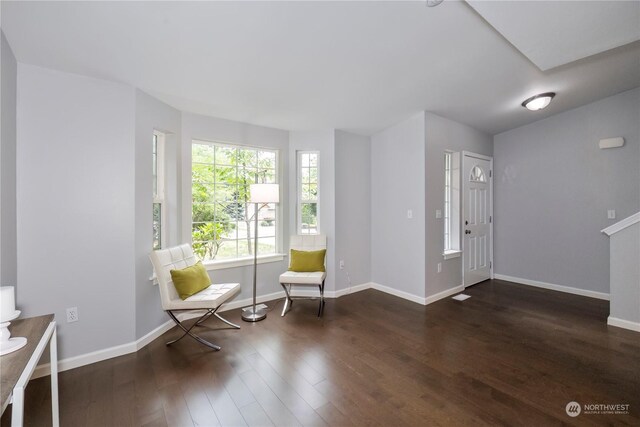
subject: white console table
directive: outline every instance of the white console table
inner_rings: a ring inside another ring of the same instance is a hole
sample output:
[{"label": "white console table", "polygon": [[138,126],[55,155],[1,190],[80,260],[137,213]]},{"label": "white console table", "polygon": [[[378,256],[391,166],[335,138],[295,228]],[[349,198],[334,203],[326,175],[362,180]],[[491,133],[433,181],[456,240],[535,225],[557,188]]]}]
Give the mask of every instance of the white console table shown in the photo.
[{"label": "white console table", "polygon": [[8,405],[12,402],[11,426],[22,426],[24,418],[24,397],[25,389],[48,343],[50,343],[52,419],[53,427],[59,427],[57,351],[56,326],[53,314],[11,321],[10,330],[13,337],[27,337],[27,345],[19,350],[0,357],[0,371],[1,381],[0,394],[3,414]]}]

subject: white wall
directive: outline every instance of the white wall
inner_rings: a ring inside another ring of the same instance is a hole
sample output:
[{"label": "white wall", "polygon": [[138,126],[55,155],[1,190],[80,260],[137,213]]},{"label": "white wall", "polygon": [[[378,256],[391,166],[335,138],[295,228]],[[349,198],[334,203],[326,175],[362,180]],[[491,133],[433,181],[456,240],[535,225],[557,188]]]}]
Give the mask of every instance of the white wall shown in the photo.
[{"label": "white wall", "polygon": [[[54,312],[59,323],[60,357],[65,358],[132,342],[168,320],[161,308],[157,288],[150,281],[151,267],[148,257],[152,242],[152,182],[151,137],[154,129],[168,133],[165,147],[168,215],[167,244],[171,245],[190,240],[191,194],[190,145],[192,138],[279,149],[281,166],[283,236],[289,236],[288,194],[289,132],[212,118],[182,113],[143,93],[128,86],[18,63],[18,156],[17,161],[18,219],[18,279],[21,285],[17,303],[27,316]],[[252,266],[210,271],[215,282],[241,282],[243,291],[235,299],[251,298]],[[258,295],[281,291],[277,277],[288,267],[286,260],[259,265]],[[66,307],[78,307],[80,322],[66,324]]]},{"label": "white wall", "polygon": [[0,64],[1,68],[0,75],[1,84],[0,91],[1,104],[0,109],[1,132],[0,159],[0,284],[17,286],[17,246],[16,223],[17,219],[16,208],[16,114],[17,80],[17,65],[16,60],[4,34],[0,31],[1,44],[0,49]]},{"label": "white wall", "polygon": [[[297,151],[320,151],[319,163],[320,167],[319,173],[320,189],[319,214],[319,232],[327,236],[327,255],[326,264],[327,276],[325,280],[325,291],[331,292],[336,289],[336,267],[335,262],[336,250],[335,217],[336,211],[335,202],[336,198],[335,193],[336,180],[335,169],[335,131],[331,129],[318,131],[291,131],[289,138],[289,155],[290,161],[289,180],[292,184],[289,188],[289,198],[291,202],[289,208],[289,228],[292,234],[297,233],[297,186],[296,182]],[[288,253],[288,235],[285,235],[285,244]]]},{"label": "white wall", "polygon": [[[609,293],[609,250],[607,237],[599,232],[614,222],[640,211],[640,89],[634,89],[495,136],[494,141],[494,227],[495,231],[494,270],[500,274],[604,293]],[[597,147],[600,138],[623,136],[627,142],[623,148],[602,150]],[[616,209],[617,220],[607,219],[607,209]]]},{"label": "white wall", "polygon": [[[335,135],[335,237],[336,241],[335,250],[335,290],[346,289],[350,286],[363,284],[371,281],[371,215],[370,211],[371,203],[371,143],[370,138],[336,130]],[[345,262],[345,268],[341,270],[339,266],[340,259]]]},{"label": "white wall", "polygon": [[178,169],[179,161],[178,157],[181,129],[181,112],[136,89],[135,134],[135,264],[136,272],[135,290],[136,298],[136,338],[139,338],[167,321],[167,315],[162,311],[158,288],[149,280],[153,270],[148,256],[152,249],[153,234],[152,229],[152,206],[153,200],[152,187],[152,140],[154,129],[165,133],[165,226],[166,240],[163,244],[165,248],[180,243],[178,236],[180,229],[178,202]]},{"label": "white wall", "polygon": [[[289,196],[287,191],[289,179],[289,132],[282,130],[258,126],[221,119],[186,113],[182,113],[181,167],[182,191],[181,197],[182,207],[182,239],[185,243],[190,241],[191,219],[191,141],[195,139],[210,141],[269,148],[279,150],[281,197],[279,207],[282,218],[283,234],[284,240],[282,249],[286,249],[289,232]],[[241,283],[241,293],[234,299],[247,299],[252,297],[253,271],[253,265],[241,267],[224,269],[210,272],[213,283],[237,282]],[[258,265],[257,295],[263,295],[283,290],[279,284],[279,275],[287,270],[288,265],[286,257],[284,261],[272,262]]]},{"label": "white wall", "polygon": [[[59,349],[60,359],[134,341],[135,270],[134,237],[135,175],[134,129],[135,103],[133,88],[124,85],[46,69],[19,63],[18,69],[17,128],[17,213],[19,304],[25,317],[54,312],[58,322]],[[79,322],[67,324],[65,308],[78,306]]]},{"label": "white wall", "polygon": [[610,260],[611,264],[610,281],[611,286],[610,317],[629,322],[635,323],[636,328],[640,327],[640,223],[636,223],[610,236]]},{"label": "white wall", "polygon": [[[445,183],[444,166],[444,154],[446,150],[457,152],[468,151],[489,156],[493,155],[493,141],[491,136],[460,123],[426,112],[425,117],[426,163],[426,223],[425,227],[426,233],[426,295],[430,296],[462,284],[462,257],[444,260],[442,253],[444,248],[444,226],[443,219],[436,219],[436,210],[444,211],[444,187]],[[442,263],[442,273],[437,273],[437,263]]]},{"label": "white wall", "polygon": [[[371,278],[373,282],[407,293],[419,298],[425,298],[425,114],[420,112],[407,120],[372,136],[371,142]],[[412,210],[412,219],[407,218],[407,210]]]}]

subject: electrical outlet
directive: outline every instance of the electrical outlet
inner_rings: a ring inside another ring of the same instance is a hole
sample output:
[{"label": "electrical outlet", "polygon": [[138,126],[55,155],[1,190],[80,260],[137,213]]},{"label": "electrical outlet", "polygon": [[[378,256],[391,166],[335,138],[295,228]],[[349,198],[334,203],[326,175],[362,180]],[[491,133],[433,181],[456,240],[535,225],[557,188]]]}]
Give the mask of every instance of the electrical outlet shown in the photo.
[{"label": "electrical outlet", "polygon": [[437,211],[436,209],[436,219],[441,219],[442,217],[442,212],[439,208]]},{"label": "electrical outlet", "polygon": [[608,210],[607,213],[608,219],[614,219],[616,218],[616,214],[615,210]]},{"label": "electrical outlet", "polygon": [[437,272],[440,273],[441,273],[442,269],[442,263],[438,263],[437,266]]},{"label": "electrical outlet", "polygon": [[344,260],[340,260],[339,264],[339,268],[342,269],[344,269],[345,265],[345,264]]},{"label": "electrical outlet", "polygon": [[79,320],[78,315],[78,311],[77,307],[66,308],[67,319],[67,323],[77,322]]}]

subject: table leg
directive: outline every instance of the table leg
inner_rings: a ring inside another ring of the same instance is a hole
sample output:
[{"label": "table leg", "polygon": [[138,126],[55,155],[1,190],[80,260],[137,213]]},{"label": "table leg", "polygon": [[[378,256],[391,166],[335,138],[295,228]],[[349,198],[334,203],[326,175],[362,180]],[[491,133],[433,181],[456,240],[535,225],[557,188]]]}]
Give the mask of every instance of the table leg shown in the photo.
[{"label": "table leg", "polygon": [[50,342],[50,355],[51,377],[51,388],[52,410],[52,423],[53,427],[59,427],[59,411],[58,388],[58,371],[57,348],[57,329],[54,325],[54,327]]},{"label": "table leg", "polygon": [[24,387],[18,386],[13,389],[12,396],[12,404],[11,427],[23,427],[24,403]]}]

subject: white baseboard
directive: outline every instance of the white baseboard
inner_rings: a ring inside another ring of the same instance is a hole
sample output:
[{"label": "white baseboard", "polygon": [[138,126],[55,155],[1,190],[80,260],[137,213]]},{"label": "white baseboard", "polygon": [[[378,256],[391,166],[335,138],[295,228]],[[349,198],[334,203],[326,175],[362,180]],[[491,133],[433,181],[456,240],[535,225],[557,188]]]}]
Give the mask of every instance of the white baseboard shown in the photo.
[{"label": "white baseboard", "polygon": [[[222,312],[245,307],[252,305],[253,301],[252,298],[248,298],[240,300],[233,300],[228,302],[221,305],[219,312]],[[256,296],[256,303],[262,303],[286,297],[284,291],[279,291],[268,294]]]},{"label": "white baseboard", "polygon": [[[59,372],[68,370],[138,351],[174,327],[173,321],[169,320],[135,341],[120,345],[61,360],[57,363]],[[427,305],[464,290],[464,286],[460,285],[424,298],[415,295],[373,282],[369,282],[336,291],[325,291],[325,298],[335,298],[369,289],[374,289],[423,305]],[[499,274],[494,274],[496,279],[585,296],[601,299],[608,300],[609,294],[602,293],[508,276]],[[614,326],[640,332],[640,323],[609,317],[608,324]],[[221,306],[220,312],[249,306],[252,302],[251,298],[232,301]],[[279,299],[285,296],[283,291],[257,296],[257,302],[264,302]],[[32,377],[37,378],[50,374],[50,363],[37,366]],[[192,311],[177,314],[180,321],[198,317],[203,313]],[[317,290],[302,290],[294,293],[294,295],[305,296],[317,295]]]},{"label": "white baseboard", "polygon": [[[135,352],[141,349],[177,325],[171,320],[169,320],[133,342],[111,347],[80,355],[64,359],[58,361],[58,368],[59,372],[68,370]],[[342,290],[325,292],[325,298],[334,298],[371,288],[370,283],[366,283]],[[219,312],[227,311],[248,306],[252,304],[252,298],[238,300],[234,300],[224,304],[220,307]],[[284,290],[272,293],[258,296],[255,300],[259,303],[280,299],[285,297]],[[50,363],[38,365],[34,371],[32,378],[37,378],[50,375]],[[178,319],[181,321],[201,316],[205,311],[191,311],[177,314]],[[306,296],[305,293],[308,292],[309,296],[318,294],[317,290],[313,295],[311,290],[298,292],[294,295]]]},{"label": "white baseboard", "polygon": [[355,293],[368,289],[372,288],[372,282],[368,282],[358,285],[350,286],[350,287],[332,292],[332,298],[338,298],[342,296],[347,295],[354,293]]},{"label": "white baseboard", "polygon": [[[168,320],[139,339],[133,342],[111,347],[80,355],[58,361],[58,370],[60,372],[117,357],[138,351],[163,334],[176,326],[172,320]],[[37,378],[50,375],[50,363],[46,363],[37,366],[31,378]],[[201,316],[204,312],[195,311],[185,313],[178,313],[177,318],[182,321]]]},{"label": "white baseboard", "polygon": [[374,289],[423,305],[428,305],[437,301],[464,290],[464,286],[462,285],[457,286],[426,297],[426,298],[421,297],[402,291],[379,284],[380,283],[370,282],[370,288]]},{"label": "white baseboard", "polygon": [[640,322],[635,322],[629,321],[609,316],[607,322],[608,325],[626,329],[638,332],[640,332]]},{"label": "white baseboard", "polygon": [[455,287],[448,289],[427,297],[425,299],[427,305],[448,297],[454,294],[464,291],[464,285],[460,285]]},{"label": "white baseboard", "polygon": [[[58,361],[58,370],[59,372],[68,370],[120,356],[131,353],[136,351],[136,343],[132,342],[80,355]],[[46,363],[37,366],[34,371],[32,377],[34,379],[50,375],[50,363]]]},{"label": "white baseboard", "polygon": [[494,274],[495,279],[513,282],[526,285],[557,291],[583,296],[605,300],[611,299],[608,293],[604,293],[571,287],[554,284],[532,280],[515,277],[499,274]]},{"label": "white baseboard", "polygon": [[380,283],[371,282],[371,288],[392,295],[423,305],[426,305],[426,299],[412,294],[389,287],[379,284]]},{"label": "white baseboard", "polygon": [[[173,321],[169,320],[133,342],[132,342],[65,359],[58,361],[58,371],[61,372],[138,351],[163,334],[176,326]],[[369,282],[336,291],[325,291],[325,297],[331,299],[358,292],[371,288],[423,305],[429,304],[463,290],[464,286],[458,286],[425,298],[420,297],[373,282]],[[220,307],[219,312],[227,311],[248,306],[252,303],[252,298],[236,300],[224,304]],[[285,298],[284,290],[256,297],[256,301],[260,303]],[[37,378],[50,375],[50,363],[37,366],[32,377]],[[204,312],[196,311],[178,313],[177,317],[181,321],[201,316]],[[296,296],[318,296],[318,291],[314,289],[300,290],[292,293]]]}]

